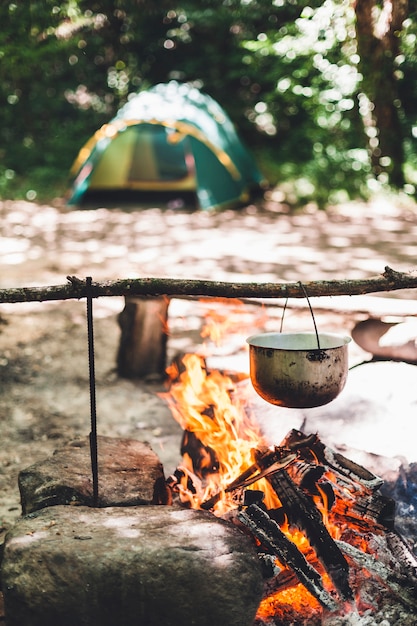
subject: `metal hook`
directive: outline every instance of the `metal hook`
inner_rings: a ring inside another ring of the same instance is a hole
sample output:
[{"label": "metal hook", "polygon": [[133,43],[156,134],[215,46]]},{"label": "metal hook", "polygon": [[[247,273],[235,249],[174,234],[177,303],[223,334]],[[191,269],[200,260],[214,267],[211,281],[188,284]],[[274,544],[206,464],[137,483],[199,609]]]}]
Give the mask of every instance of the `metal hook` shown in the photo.
[{"label": "metal hook", "polygon": [[311,361],[323,361],[329,357],[325,351],[321,349],[320,344],[319,336],[315,319],[312,307],[305,287],[300,280],[299,284],[308,303],[314,326],[316,336],[317,340],[317,347],[318,345],[317,351],[310,352],[306,357]]},{"label": "metal hook", "polygon": [[280,327],[280,332],[281,334],[283,330],[283,326],[284,318],[288,302],[288,296],[285,301],[285,302],[282,313]]}]

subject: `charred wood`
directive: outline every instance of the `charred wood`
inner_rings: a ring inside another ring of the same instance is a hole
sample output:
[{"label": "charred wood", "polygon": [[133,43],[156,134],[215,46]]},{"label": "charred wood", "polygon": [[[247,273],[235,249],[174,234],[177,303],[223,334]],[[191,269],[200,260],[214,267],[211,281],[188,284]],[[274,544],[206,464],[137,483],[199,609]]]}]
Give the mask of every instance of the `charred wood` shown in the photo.
[{"label": "charred wood", "polygon": [[259,452],[257,461],[248,468],[234,480],[222,491],[216,494],[201,504],[200,507],[205,510],[212,509],[220,499],[223,493],[229,493],[239,489],[243,489],[264,477],[269,473],[277,471],[285,467],[296,459],[296,455],[284,448],[280,448],[276,447],[274,450],[270,450]]},{"label": "charred wood", "polygon": [[[358,496],[351,502],[348,500],[338,499],[334,511],[341,519],[350,520],[365,528],[371,525],[383,526],[386,529],[392,530],[394,528],[395,516],[395,501],[380,494],[375,493]],[[378,532],[378,527],[374,529]]]},{"label": "charred wood", "polygon": [[184,430],[181,443],[180,452],[183,457],[187,453],[193,461],[193,467],[195,474],[201,478],[205,478],[207,475],[218,472],[219,464],[217,457],[213,449],[203,444],[193,431]]},{"label": "charred wood", "polygon": [[[295,586],[300,582],[293,570],[286,568],[264,582],[264,597],[267,597],[273,594],[278,593]],[[303,553],[310,566],[316,568],[320,568],[320,564],[313,550],[308,553]]]},{"label": "charred wood", "polygon": [[252,490],[246,489],[243,494],[243,506],[249,506],[253,504],[257,504],[261,507],[265,496],[264,492],[260,490]]},{"label": "charred wood", "polygon": [[414,577],[417,584],[417,558],[401,535],[394,531],[386,533],[385,538],[386,536],[387,543],[392,553],[397,559],[399,563],[403,568],[405,573],[410,574]]},{"label": "charred wood", "polygon": [[185,486],[185,489],[192,494],[196,494],[196,489],[194,484],[189,474],[180,467],[177,467],[174,473],[167,477],[166,482],[168,488],[174,493],[178,493],[181,489],[181,485]]},{"label": "charred wood", "polygon": [[[268,579],[275,578],[279,575],[284,571],[288,571],[290,570],[285,570],[278,565],[276,556],[272,554],[258,551],[258,556],[264,578]],[[292,574],[291,578],[294,580],[296,578],[294,573],[290,572]],[[295,585],[299,582],[297,579]]]},{"label": "charred wood", "polygon": [[221,491],[211,497],[207,500],[201,503],[200,508],[207,510],[212,509],[215,505],[221,498],[224,492],[231,492],[239,488],[242,483],[250,476],[256,471],[257,467],[255,463],[254,465],[250,466],[246,471],[241,474],[224,489],[224,491]]},{"label": "charred wood", "polygon": [[326,471],[325,467],[321,465],[316,465],[312,463],[300,460],[293,463],[285,469],[294,482],[296,484],[309,495],[319,497],[322,502],[324,508],[329,511],[332,509],[336,501],[335,490],[333,484],[329,480],[322,478]]},{"label": "charred wood", "polygon": [[280,470],[267,478],[280,500],[287,514],[289,523],[305,533],[318,558],[329,575],[339,593],[344,600],[352,600],[352,592],[349,585],[349,569],[347,561],[326,528],[321,515],[314,503],[292,480],[285,470]]},{"label": "charred wood", "polygon": [[374,578],[377,577],[383,585],[401,600],[403,604],[413,609],[417,609],[417,580],[411,577],[395,571],[394,568],[388,567],[377,558],[368,553],[361,550],[350,544],[343,541],[337,540],[338,547],[361,568],[366,569]]},{"label": "charred wood", "polygon": [[298,579],[323,606],[330,610],[336,610],[336,603],[330,594],[324,589],[320,574],[311,566],[302,553],[292,541],[286,537],[277,524],[269,517],[267,513],[257,505],[253,504],[244,511],[239,512],[237,517],[267,549],[275,554],[280,562],[284,565],[291,568]]},{"label": "charred wood", "polygon": [[[342,518],[353,521],[363,527],[367,527],[371,523],[383,526],[387,529],[393,529],[395,520],[395,503],[393,499],[384,496],[376,491],[383,484],[383,480],[373,474],[363,467],[331,449],[320,442],[317,436],[310,440],[307,449],[300,450],[308,460],[297,461],[287,468],[287,472],[302,489],[313,495],[324,490],[327,500],[327,506],[329,510],[336,503],[334,512]],[[292,430],[282,444],[289,447],[302,444],[306,439],[302,432]],[[323,467],[323,473],[330,470],[335,479],[330,483],[331,492],[328,488],[329,482],[321,484],[314,479],[322,472]]]},{"label": "charred wood", "polygon": [[323,459],[328,467],[332,468],[353,481],[360,484],[365,489],[373,491],[381,487],[384,481],[380,477],[376,476],[369,471],[367,469],[321,443],[320,446],[323,450]]},{"label": "charred wood", "polygon": [[293,569],[285,568],[274,576],[265,581],[264,586],[263,594],[265,598],[277,593],[284,591],[293,587],[300,583],[299,579]]},{"label": "charred wood", "polygon": [[301,488],[311,493],[317,494],[317,484],[325,472],[326,468],[322,465],[302,460],[297,460],[287,469],[288,473],[297,485]]},{"label": "charred wood", "polygon": [[322,443],[316,435],[312,435],[307,438],[302,432],[292,429],[284,440],[281,445],[292,449],[296,446],[303,451],[303,456],[306,461],[311,460],[323,465],[331,469],[340,474],[353,483],[357,483],[362,488],[370,491],[374,491],[383,485],[383,480],[362,466],[349,459]]}]

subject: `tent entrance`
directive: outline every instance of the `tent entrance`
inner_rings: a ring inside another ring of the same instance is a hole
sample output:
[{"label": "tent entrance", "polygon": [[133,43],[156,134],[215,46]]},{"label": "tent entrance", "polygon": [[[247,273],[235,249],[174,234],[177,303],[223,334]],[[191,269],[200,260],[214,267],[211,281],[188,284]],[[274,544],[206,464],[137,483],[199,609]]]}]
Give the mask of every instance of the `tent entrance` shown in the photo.
[{"label": "tent entrance", "polygon": [[141,123],[128,126],[115,137],[103,153],[94,170],[90,184],[90,190],[111,189],[151,190],[160,191],[196,190],[196,183],[194,169],[194,159],[189,144],[189,140],[174,129],[158,124]]}]

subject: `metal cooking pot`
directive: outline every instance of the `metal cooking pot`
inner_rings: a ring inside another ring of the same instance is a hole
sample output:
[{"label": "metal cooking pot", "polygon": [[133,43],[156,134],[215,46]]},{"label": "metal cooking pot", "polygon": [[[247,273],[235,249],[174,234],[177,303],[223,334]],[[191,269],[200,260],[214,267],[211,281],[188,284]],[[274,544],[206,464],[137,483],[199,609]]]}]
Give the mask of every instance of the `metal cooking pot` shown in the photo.
[{"label": "metal cooking pot", "polygon": [[281,333],[271,332],[251,336],[246,340],[249,345],[250,375],[253,386],[259,395],[271,404],[292,408],[309,408],[324,405],[336,398],[345,386],[348,370],[348,343],[352,340],[349,336],[327,333],[300,332],[296,333]]}]

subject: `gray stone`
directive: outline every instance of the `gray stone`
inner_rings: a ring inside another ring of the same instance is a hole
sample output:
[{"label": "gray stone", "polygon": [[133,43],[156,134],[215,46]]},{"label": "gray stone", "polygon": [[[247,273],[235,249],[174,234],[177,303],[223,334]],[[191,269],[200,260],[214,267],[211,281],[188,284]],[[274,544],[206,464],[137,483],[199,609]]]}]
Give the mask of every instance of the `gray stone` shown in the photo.
[{"label": "gray stone", "polygon": [[[114,506],[132,506],[146,504],[166,504],[169,498],[162,465],[158,457],[148,445],[137,440],[98,436],[99,495],[98,502],[99,507]],[[18,479],[23,515],[49,506],[65,504],[93,506],[93,492],[89,437],[72,442],[58,450],[50,457],[34,464],[20,472]]]},{"label": "gray stone", "polygon": [[160,626],[251,626],[262,595],[262,582],[257,555],[250,539],[234,526],[208,512],[183,509],[171,506],[151,506],[97,509],[89,507],[56,506],[47,508],[20,519],[7,535],[1,577],[5,603],[7,626]]}]

